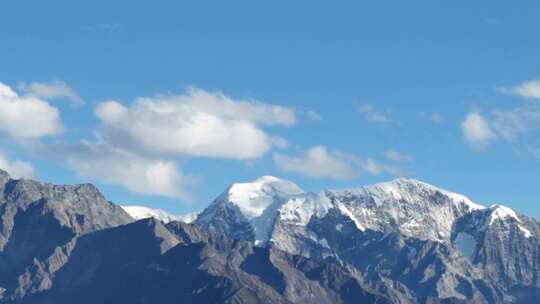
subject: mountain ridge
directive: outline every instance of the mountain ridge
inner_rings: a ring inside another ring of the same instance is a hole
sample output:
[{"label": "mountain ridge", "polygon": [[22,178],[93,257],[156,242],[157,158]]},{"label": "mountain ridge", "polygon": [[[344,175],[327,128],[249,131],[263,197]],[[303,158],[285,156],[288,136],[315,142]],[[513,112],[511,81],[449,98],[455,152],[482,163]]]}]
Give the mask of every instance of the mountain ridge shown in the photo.
[{"label": "mountain ridge", "polygon": [[[464,196],[444,190],[420,181],[402,178],[391,181],[362,187],[337,190],[325,190],[318,193],[304,192],[291,182],[272,177],[273,181],[278,180],[282,183],[292,184],[298,190],[289,195],[278,195],[279,191],[267,192],[260,196],[247,194],[251,200],[243,200],[239,194],[230,191],[237,185],[242,185],[246,188],[252,187],[260,187],[262,177],[252,183],[233,184],[223,193],[206,209],[202,212],[195,222],[211,228],[210,219],[212,210],[234,214],[240,220],[251,223],[260,238],[256,241],[265,242],[270,238],[261,234],[268,233],[269,227],[267,227],[274,219],[275,212],[279,211],[281,217],[303,226],[314,213],[320,216],[330,208],[335,207],[352,219],[360,230],[365,230],[366,226],[373,227],[377,223],[368,223],[370,214],[361,214],[361,211],[365,212],[372,211],[366,208],[358,212],[351,212],[347,202],[357,197],[362,197],[372,200],[373,207],[383,208],[382,204],[391,199],[398,201],[408,201],[419,200],[427,192],[433,193],[445,196],[447,200],[461,208],[462,213],[472,210],[478,210],[487,208],[473,202]],[[247,216],[244,210],[251,209],[250,203],[260,206],[260,198],[266,207],[271,209],[258,209],[258,213]],[[445,222],[446,226],[435,231],[447,237],[453,217],[451,222]],[[329,202],[339,197],[343,202],[334,206]],[[422,236],[434,240],[441,238],[436,235]],[[228,205],[228,211],[223,210],[223,205]],[[434,206],[417,206],[425,208],[434,207]],[[411,221],[410,226],[419,224]],[[451,210],[441,210],[448,214]],[[440,219],[432,218],[433,223]],[[390,206],[395,209],[400,206]],[[391,220],[401,220],[395,217]],[[405,234],[407,227],[403,228]],[[417,195],[411,199],[411,195]],[[408,199],[402,199],[405,195]],[[240,203],[236,200],[240,197]]]},{"label": "mountain ridge", "polygon": [[460,195],[411,179],[401,179],[352,189],[305,192],[291,182],[267,176],[250,183],[232,184],[190,224],[179,221],[160,220],[158,215],[146,214],[138,221],[121,207],[106,200],[96,187],[88,184],[70,186],[11,179],[6,172],[0,172],[0,303],[147,303],[147,301],[197,303],[354,303],[361,299],[366,303],[529,303],[540,294],[540,223],[502,205],[481,206]]}]

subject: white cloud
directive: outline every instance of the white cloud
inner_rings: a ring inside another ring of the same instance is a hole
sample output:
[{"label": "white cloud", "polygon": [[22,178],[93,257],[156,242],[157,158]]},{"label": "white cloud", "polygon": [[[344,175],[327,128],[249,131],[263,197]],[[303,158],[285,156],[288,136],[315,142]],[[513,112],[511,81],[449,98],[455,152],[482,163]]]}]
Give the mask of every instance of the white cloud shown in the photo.
[{"label": "white cloud", "polygon": [[34,178],[34,171],[33,167],[31,163],[17,160],[11,161],[4,155],[0,152],[0,168],[8,172],[10,176],[17,179],[20,178]]},{"label": "white cloud", "polygon": [[526,81],[518,85],[508,88],[502,88],[499,90],[505,93],[517,95],[521,97],[535,99],[540,99],[540,80],[529,80],[531,81]]},{"label": "white cloud", "polygon": [[519,107],[509,110],[494,110],[493,113],[492,123],[493,127],[500,136],[507,140],[511,140],[524,133],[540,128],[540,107]]},{"label": "white cloud", "polygon": [[519,137],[528,133],[540,130],[540,107],[536,106],[524,106],[506,110],[497,109],[483,114],[476,112],[470,113],[462,123],[462,129],[465,139],[473,148],[480,149],[486,148],[488,143],[496,139],[501,139],[510,142]]},{"label": "white cloud", "polygon": [[365,159],[339,151],[328,151],[326,147],[322,146],[314,146],[307,150],[303,155],[296,157],[292,157],[278,153],[274,153],[273,160],[277,167],[284,172],[292,172],[299,173],[303,175],[315,178],[327,178],[341,180],[352,179],[357,177],[364,173],[378,175],[384,172],[392,174],[397,172],[396,168],[379,164],[375,161],[371,159]]},{"label": "white cloud", "polygon": [[184,95],[159,96],[150,98],[140,98],[128,107],[114,101],[109,101],[99,104],[95,112],[102,122],[101,137],[106,141],[132,149],[142,150],[144,154],[163,155],[181,155],[202,157],[241,159],[251,159],[260,157],[273,145],[284,146],[286,141],[267,134],[260,126],[290,126],[296,123],[295,112],[289,108],[252,101],[234,100],[220,93],[212,93],[191,87]]},{"label": "white cloud", "polygon": [[177,107],[186,106],[194,110],[206,113],[226,119],[243,120],[266,125],[276,125],[291,126],[296,123],[296,114],[292,109],[282,106],[269,104],[254,100],[237,100],[226,96],[220,92],[208,92],[198,88],[190,87],[184,95],[174,95],[158,97],[157,99],[151,98],[142,98],[141,101],[153,102],[157,103],[161,102],[170,106]]},{"label": "white cloud", "polygon": [[[516,138],[528,139],[527,134],[540,131],[540,104],[528,102],[510,109],[493,109],[489,111],[485,111],[481,114],[477,112],[470,113],[462,123],[463,134],[465,138],[474,148],[481,149],[486,148],[488,143],[496,139],[500,139],[509,142],[515,142]],[[498,88],[497,90],[502,93],[515,95],[523,98],[536,99],[540,99],[540,80],[531,80],[509,88]],[[534,152],[529,147],[525,149]]]},{"label": "white cloud", "polygon": [[355,164],[358,160],[353,156],[344,154],[336,151],[328,152],[324,146],[315,146],[306,151],[305,155],[298,157],[291,157],[276,152],[273,156],[273,160],[280,170],[287,172],[294,172],[316,178],[350,179],[358,176],[360,172],[355,170]]},{"label": "white cloud", "polygon": [[29,95],[34,96],[40,98],[50,99],[54,99],[63,98],[69,100],[73,105],[78,106],[83,105],[84,101],[76,91],[64,82],[60,81],[52,81],[50,82],[33,82],[29,84],[25,83],[20,83],[18,86],[19,90]]},{"label": "white cloud", "polygon": [[307,111],[304,113],[308,119],[315,121],[321,121],[323,120],[322,116],[318,113],[310,110],[311,111]]},{"label": "white cloud", "polygon": [[189,199],[184,189],[184,185],[189,182],[190,177],[185,177],[179,169],[178,163],[174,161],[163,159],[150,159],[135,154],[129,151],[102,143],[95,143],[82,140],[79,144],[67,146],[53,146],[48,148],[49,152],[58,153],[66,160],[68,164],[76,173],[82,177],[98,180],[105,183],[121,185],[135,193],[173,197],[177,197],[185,199]]},{"label": "white cloud", "polygon": [[273,146],[277,147],[278,148],[284,149],[288,148],[289,144],[287,140],[281,137],[275,136],[270,139]]},{"label": "white cloud", "polygon": [[388,115],[380,113],[376,111],[374,106],[370,104],[362,104],[357,107],[357,109],[363,116],[367,121],[377,123],[389,123],[392,121],[391,119]]},{"label": "white cloud", "polygon": [[218,92],[208,92],[191,87],[184,95],[161,95],[152,97],[138,98],[128,105],[115,101],[100,102],[95,109],[95,114],[102,123],[96,131],[96,139],[92,141],[84,140],[74,145],[53,144],[43,146],[45,152],[62,157],[78,175],[106,183],[120,185],[135,193],[176,197],[190,201],[186,188],[195,181],[193,177],[183,174],[178,160],[187,157],[227,158],[249,161],[260,157],[272,147],[287,148],[288,142],[283,138],[268,133],[263,129],[275,126],[290,126],[296,124],[296,112],[286,107],[268,104],[252,100],[234,100]]},{"label": "white cloud", "polygon": [[474,112],[467,115],[461,125],[462,131],[465,139],[473,148],[478,149],[484,149],[490,141],[497,137],[496,135],[485,118],[477,112]]},{"label": "white cloud", "polygon": [[36,138],[59,133],[63,130],[58,109],[52,106],[46,101],[36,97],[28,96],[20,96],[8,86],[0,82],[0,131],[12,137],[25,139],[30,138]]},{"label": "white cloud", "polygon": [[407,155],[403,154],[396,150],[392,149],[389,149],[385,151],[384,156],[388,159],[392,161],[399,162],[406,161],[410,161],[411,159],[411,157]]}]

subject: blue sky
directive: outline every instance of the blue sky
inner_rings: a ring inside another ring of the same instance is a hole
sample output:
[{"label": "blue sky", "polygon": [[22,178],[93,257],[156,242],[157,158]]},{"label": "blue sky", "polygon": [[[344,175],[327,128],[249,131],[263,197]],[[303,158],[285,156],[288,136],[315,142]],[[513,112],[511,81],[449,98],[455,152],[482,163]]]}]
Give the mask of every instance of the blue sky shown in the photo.
[{"label": "blue sky", "polygon": [[539,4],[532,1],[520,1],[518,5],[502,1],[435,1],[359,3],[355,1],[336,3],[305,1],[256,3],[252,1],[195,1],[191,2],[161,1],[93,1],[88,3],[11,1],[0,9],[0,113],[0,164],[17,174],[57,183],[95,182],[110,201],[126,204],[143,204],[179,213],[202,209],[231,183],[270,174],[293,180],[306,190],[359,186],[406,175],[464,194],[482,204],[502,203],[540,219],[538,184],[540,169],[540,42],[537,38]]}]

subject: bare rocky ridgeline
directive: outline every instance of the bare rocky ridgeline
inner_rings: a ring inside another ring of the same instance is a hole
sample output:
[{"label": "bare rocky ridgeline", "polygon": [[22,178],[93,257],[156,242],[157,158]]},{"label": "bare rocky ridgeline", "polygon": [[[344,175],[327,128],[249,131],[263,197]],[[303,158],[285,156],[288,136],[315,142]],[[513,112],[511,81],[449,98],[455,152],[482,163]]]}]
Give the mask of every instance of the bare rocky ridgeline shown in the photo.
[{"label": "bare rocky ridgeline", "polygon": [[540,293],[538,238],[540,227],[536,221],[503,206],[482,207],[461,196],[415,180],[405,179],[355,189],[306,193],[292,183],[272,177],[264,177],[253,182],[232,185],[190,224],[177,221],[166,223],[150,218],[136,221],[120,207],[107,201],[93,185],[60,186],[28,180],[14,180],[0,169],[0,303],[311,303],[532,303]]}]

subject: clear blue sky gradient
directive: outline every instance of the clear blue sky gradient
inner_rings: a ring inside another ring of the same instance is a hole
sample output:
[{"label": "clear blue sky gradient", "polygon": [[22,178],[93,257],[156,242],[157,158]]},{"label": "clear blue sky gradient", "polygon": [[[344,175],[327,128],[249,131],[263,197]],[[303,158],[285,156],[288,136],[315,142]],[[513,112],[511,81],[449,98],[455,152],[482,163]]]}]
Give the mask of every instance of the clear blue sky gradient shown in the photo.
[{"label": "clear blue sky gradient", "polygon": [[[540,77],[540,4],[536,1],[348,1],[344,2],[302,1],[18,1],[3,2],[0,11],[0,81],[14,87],[20,82],[63,80],[75,89],[87,103],[76,109],[65,103],[55,103],[61,110],[67,133],[44,141],[74,141],[91,136],[99,121],[92,112],[99,101],[113,99],[128,103],[136,97],[165,93],[181,93],[189,86],[221,91],[235,98],[250,98],[319,113],[323,121],[301,119],[295,127],[272,127],[270,132],[288,139],[290,155],[315,145],[382,160],[384,151],[391,148],[411,156],[412,160],[402,164],[410,176],[465,195],[482,204],[502,203],[540,219],[540,160],[527,152],[527,147],[540,139],[535,131],[512,141],[496,141],[483,151],[476,151],[464,142],[459,123],[473,110],[509,109],[522,102],[518,97],[499,93],[497,89]],[[232,182],[249,180],[269,174],[291,179],[308,191],[357,186],[392,179],[389,175],[363,175],[356,179],[343,181],[310,178],[280,171],[273,165],[270,152],[250,165],[239,161],[196,158],[182,160],[182,170],[201,178],[193,190],[194,203],[188,204],[178,199],[133,194],[121,187],[95,181],[109,199],[118,203],[143,204],[179,213],[202,209]],[[7,139],[0,139],[0,148],[16,158],[32,161],[39,179],[59,183],[86,182],[61,162],[33,155],[22,146]],[[367,103],[393,119],[391,123],[375,123],[365,120],[356,107]],[[443,123],[435,124],[428,119],[435,112],[443,117]]]}]

